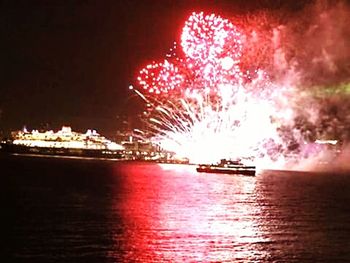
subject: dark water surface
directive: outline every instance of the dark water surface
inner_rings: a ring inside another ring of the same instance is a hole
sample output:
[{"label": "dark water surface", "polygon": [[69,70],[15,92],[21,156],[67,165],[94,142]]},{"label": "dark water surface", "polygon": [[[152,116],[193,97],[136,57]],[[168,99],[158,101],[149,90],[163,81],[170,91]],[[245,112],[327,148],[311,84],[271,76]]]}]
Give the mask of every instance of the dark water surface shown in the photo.
[{"label": "dark water surface", "polygon": [[23,157],[15,156],[10,157],[2,156],[0,160],[1,170],[1,190],[5,203],[2,209],[2,216],[5,220],[5,242],[2,246],[14,262],[244,262],[350,262],[350,174],[328,174],[281,172],[265,172],[255,177],[249,177],[233,175],[197,174],[194,166],[102,161]]}]

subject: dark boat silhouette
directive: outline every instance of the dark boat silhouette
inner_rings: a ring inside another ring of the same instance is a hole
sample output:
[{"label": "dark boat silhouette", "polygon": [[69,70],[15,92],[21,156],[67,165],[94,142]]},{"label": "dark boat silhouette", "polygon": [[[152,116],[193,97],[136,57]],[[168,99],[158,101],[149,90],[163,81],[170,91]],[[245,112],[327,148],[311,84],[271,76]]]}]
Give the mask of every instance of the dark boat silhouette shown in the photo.
[{"label": "dark boat silhouette", "polygon": [[212,165],[202,164],[200,165],[196,168],[197,172],[206,173],[212,173],[233,174],[238,174],[250,176],[255,176],[256,171],[256,167],[254,166],[249,165],[245,165],[240,161],[238,160],[234,161],[223,159],[217,164],[210,164]]}]

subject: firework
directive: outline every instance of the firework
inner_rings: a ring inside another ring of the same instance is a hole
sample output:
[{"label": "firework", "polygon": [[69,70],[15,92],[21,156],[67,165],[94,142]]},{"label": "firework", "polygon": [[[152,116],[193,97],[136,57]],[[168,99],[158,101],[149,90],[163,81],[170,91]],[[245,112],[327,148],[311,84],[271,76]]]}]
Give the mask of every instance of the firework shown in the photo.
[{"label": "firework", "polygon": [[181,44],[186,57],[187,63],[195,74],[201,81],[201,86],[215,89],[218,84],[236,82],[240,77],[240,71],[238,65],[241,54],[242,45],[241,44],[241,35],[230,21],[214,15],[205,15],[202,13],[193,13],[186,22],[181,37]]},{"label": "firework", "polygon": [[163,62],[153,62],[141,70],[138,79],[140,85],[149,92],[158,94],[165,93],[175,89],[194,88],[198,89],[211,88],[215,93],[218,84],[229,84],[238,83],[242,76],[238,65],[242,47],[240,39],[241,35],[231,22],[218,16],[212,15],[205,15],[202,13],[193,13],[185,24],[181,38],[181,44],[185,57],[179,57],[176,51],[176,43],[167,56],[168,59]]},{"label": "firework", "polygon": [[230,21],[214,14],[193,13],[186,22],[181,37],[181,45],[184,56],[180,57],[175,47],[167,56],[167,60],[161,63],[154,62],[140,71],[139,83],[146,92],[145,99],[151,107],[148,117],[148,125],[153,134],[153,140],[163,148],[184,157],[188,157],[192,163],[212,163],[224,158],[264,159],[268,158],[278,161],[287,145],[281,136],[281,126],[294,117],[292,112],[288,112],[286,94],[291,91],[286,87],[281,88],[274,85],[263,70],[259,69],[249,72],[242,72],[239,66],[242,47],[241,34]]},{"label": "firework", "polygon": [[164,60],[164,62],[160,63],[155,62],[146,66],[145,68],[140,71],[140,75],[138,78],[139,83],[143,88],[149,92],[158,94],[163,93],[167,93],[172,90],[176,88],[181,86],[184,82],[185,78],[181,73],[178,67],[168,61],[169,60]]},{"label": "firework", "polygon": [[213,14],[205,16],[203,13],[193,13],[185,24],[181,37],[183,50],[185,52],[186,56],[197,62],[202,61],[205,63],[210,61],[211,62],[216,63],[223,58],[230,58],[234,61],[240,59],[242,46],[241,45],[240,34],[231,22]]}]

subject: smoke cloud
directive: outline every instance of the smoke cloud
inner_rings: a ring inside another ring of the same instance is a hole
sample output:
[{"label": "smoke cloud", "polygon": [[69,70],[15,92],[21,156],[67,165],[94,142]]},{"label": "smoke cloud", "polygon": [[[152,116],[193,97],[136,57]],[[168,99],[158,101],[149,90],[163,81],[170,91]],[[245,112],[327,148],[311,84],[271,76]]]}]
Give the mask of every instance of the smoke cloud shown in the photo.
[{"label": "smoke cloud", "polygon": [[[240,17],[232,18],[245,34],[242,62],[242,68],[251,71],[253,66],[264,69],[278,88],[286,90],[281,98],[281,107],[289,107],[293,115],[281,119],[281,136],[287,141],[289,154],[299,154],[299,164],[302,157],[308,168],[325,162],[332,163],[334,167],[350,168],[346,164],[350,156],[350,103],[350,4],[344,1],[313,1],[302,9],[292,13],[286,10],[260,11]],[[307,142],[310,147],[318,140],[338,140],[337,146],[328,145],[328,147],[314,147],[312,157],[302,144]]]}]

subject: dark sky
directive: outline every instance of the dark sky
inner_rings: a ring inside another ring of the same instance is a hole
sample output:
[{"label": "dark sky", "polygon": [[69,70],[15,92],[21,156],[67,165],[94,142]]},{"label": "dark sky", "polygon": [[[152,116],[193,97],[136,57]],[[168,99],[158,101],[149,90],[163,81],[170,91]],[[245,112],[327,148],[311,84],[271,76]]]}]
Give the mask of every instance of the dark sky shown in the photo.
[{"label": "dark sky", "polygon": [[173,42],[179,40],[180,31],[186,18],[194,11],[210,11],[225,16],[235,13],[251,12],[258,9],[273,9],[284,8],[292,11],[301,8],[306,1],[258,0],[198,1],[185,0],[181,1],[161,0],[118,0],[112,1],[96,0],[56,1],[50,0],[14,1],[10,0],[0,3],[1,58],[0,63],[1,74],[0,93],[0,130],[17,129],[25,125],[32,128],[37,128],[47,123],[53,128],[65,124],[71,125],[75,129],[95,128],[110,132],[118,126],[116,116],[128,112],[126,105],[130,104],[128,85],[134,84],[138,70],[151,60],[163,59]]}]

